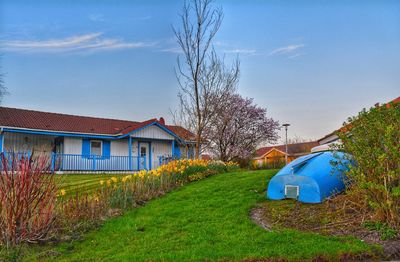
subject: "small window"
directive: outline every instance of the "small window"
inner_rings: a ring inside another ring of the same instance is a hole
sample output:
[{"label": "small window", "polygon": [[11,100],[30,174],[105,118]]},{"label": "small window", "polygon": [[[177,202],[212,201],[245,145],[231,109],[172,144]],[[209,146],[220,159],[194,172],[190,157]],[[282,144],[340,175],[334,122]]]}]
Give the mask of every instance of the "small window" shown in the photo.
[{"label": "small window", "polygon": [[140,155],[141,157],[145,157],[147,154],[146,150],[147,152],[146,147],[141,147],[140,150]]},{"label": "small window", "polygon": [[299,186],[285,185],[285,197],[288,198],[297,199],[299,195]]},{"label": "small window", "polygon": [[92,155],[96,155],[101,156],[102,154],[102,142],[100,141],[92,140],[90,143],[91,147],[90,148],[90,154]]}]

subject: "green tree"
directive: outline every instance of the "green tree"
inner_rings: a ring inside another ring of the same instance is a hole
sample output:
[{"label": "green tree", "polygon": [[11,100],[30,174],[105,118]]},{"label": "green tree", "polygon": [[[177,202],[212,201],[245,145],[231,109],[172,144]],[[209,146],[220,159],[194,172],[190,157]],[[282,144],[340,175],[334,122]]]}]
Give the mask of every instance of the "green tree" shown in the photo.
[{"label": "green tree", "polygon": [[337,134],[343,143],[335,149],[350,153],[356,164],[350,168],[349,177],[353,183],[349,190],[361,195],[367,208],[373,211],[374,219],[388,224],[398,229],[400,225],[400,103],[392,103],[361,111],[358,116],[349,118],[342,128]]}]

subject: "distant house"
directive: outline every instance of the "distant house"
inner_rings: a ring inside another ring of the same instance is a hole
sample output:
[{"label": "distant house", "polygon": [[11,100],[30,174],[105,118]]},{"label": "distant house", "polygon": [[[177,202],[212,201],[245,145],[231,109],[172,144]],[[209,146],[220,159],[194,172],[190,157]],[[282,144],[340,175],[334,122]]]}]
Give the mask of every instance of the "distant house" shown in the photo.
[{"label": "distant house", "polygon": [[212,160],[212,159],[211,155],[207,154],[202,154],[201,157],[202,160]]},{"label": "distant house", "polygon": [[[271,146],[259,148],[256,152],[255,156],[253,159],[255,165],[261,166],[263,165],[278,166],[283,163],[285,163],[286,149],[286,145],[278,145],[274,146]],[[299,157],[310,153],[311,149],[312,148],[318,145],[318,142],[308,142],[292,144],[288,144],[288,163],[295,159]]]},{"label": "distant house", "polygon": [[0,153],[8,154],[12,152],[20,154],[28,154],[32,153],[46,155],[51,159],[51,163],[53,171],[130,171],[156,168],[164,162],[178,158],[192,158],[194,154],[194,135],[183,127],[170,125],[166,125],[163,118],[149,120],[141,122],[81,116],[36,111],[12,108],[0,107]]},{"label": "distant house", "polygon": [[[348,130],[351,130],[351,126],[347,125],[348,126],[344,126],[339,129],[332,132],[326,135],[317,141],[319,146],[316,147],[312,149],[312,152],[322,151],[327,150],[329,150],[331,144],[336,143],[340,143],[339,137],[335,134],[339,131],[343,131],[344,129],[347,133]],[[395,99],[386,104],[387,105],[390,103],[400,103],[400,97],[399,97]],[[380,104],[378,103],[374,106],[380,106]]]}]

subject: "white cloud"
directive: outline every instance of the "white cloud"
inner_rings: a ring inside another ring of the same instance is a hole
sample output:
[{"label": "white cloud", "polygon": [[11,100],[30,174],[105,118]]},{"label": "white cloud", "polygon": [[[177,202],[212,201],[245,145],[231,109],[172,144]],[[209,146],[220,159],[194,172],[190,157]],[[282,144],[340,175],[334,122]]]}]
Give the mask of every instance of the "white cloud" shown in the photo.
[{"label": "white cloud", "polygon": [[224,53],[241,54],[246,55],[252,55],[256,54],[256,50],[252,49],[230,49],[228,50],[223,50]]},{"label": "white cloud", "polygon": [[[255,55],[259,55],[256,49],[246,48],[242,48],[231,45],[225,42],[219,41],[217,41],[213,43],[213,45],[219,54],[219,52],[221,52],[227,54],[237,54],[246,56]],[[172,44],[177,41],[176,40],[175,38],[171,38],[164,41],[169,43],[163,48],[158,51],[176,54],[182,54],[183,52],[181,48],[181,47],[176,44]]]},{"label": "white cloud", "polygon": [[121,39],[115,38],[102,38],[102,33],[90,33],[92,34],[87,34],[57,39],[43,40],[4,40],[0,41],[3,50],[13,52],[23,52],[27,53],[32,52],[59,52],[82,51],[116,50],[121,49],[129,49],[149,47],[155,45],[155,43],[143,42],[127,42]]},{"label": "white cloud", "polygon": [[291,53],[299,49],[304,47],[306,45],[302,44],[293,45],[295,44],[291,45],[290,45],[283,47],[281,47],[273,50],[268,54],[271,55],[281,55]]},{"label": "white cloud", "polygon": [[306,55],[306,53],[298,53],[288,56],[289,59],[293,59]]},{"label": "white cloud", "polygon": [[95,22],[101,22],[105,21],[104,15],[102,14],[89,14],[88,18],[92,21]]},{"label": "white cloud", "polygon": [[169,48],[162,49],[159,51],[164,52],[178,54],[179,54],[183,53],[182,49],[179,47],[171,47]]}]

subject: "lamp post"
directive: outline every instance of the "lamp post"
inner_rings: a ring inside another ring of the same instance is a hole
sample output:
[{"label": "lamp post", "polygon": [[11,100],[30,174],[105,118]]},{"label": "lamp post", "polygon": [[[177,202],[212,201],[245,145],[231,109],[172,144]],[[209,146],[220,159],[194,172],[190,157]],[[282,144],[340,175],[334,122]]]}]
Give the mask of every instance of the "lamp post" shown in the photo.
[{"label": "lamp post", "polygon": [[288,164],[288,148],[287,135],[288,127],[291,125],[287,123],[282,125],[284,128],[285,126],[285,138],[286,136],[285,141],[285,163]]}]

